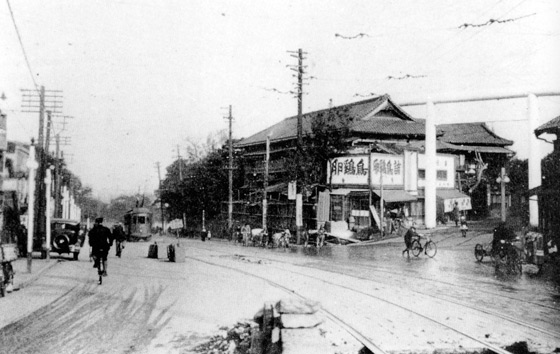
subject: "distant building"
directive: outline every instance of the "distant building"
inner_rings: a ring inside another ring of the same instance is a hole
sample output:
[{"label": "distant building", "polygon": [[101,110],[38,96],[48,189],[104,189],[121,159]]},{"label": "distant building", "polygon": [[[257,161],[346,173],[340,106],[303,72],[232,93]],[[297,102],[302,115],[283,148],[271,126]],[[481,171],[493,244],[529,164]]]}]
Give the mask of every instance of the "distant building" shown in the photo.
[{"label": "distant building", "polygon": [[29,155],[29,145],[18,142],[7,142],[6,150],[2,151],[1,194],[3,200],[2,221],[3,234],[2,239],[3,242],[17,242],[17,231],[20,223],[26,221],[24,214],[28,211],[28,189],[27,176],[28,176],[26,163]]}]

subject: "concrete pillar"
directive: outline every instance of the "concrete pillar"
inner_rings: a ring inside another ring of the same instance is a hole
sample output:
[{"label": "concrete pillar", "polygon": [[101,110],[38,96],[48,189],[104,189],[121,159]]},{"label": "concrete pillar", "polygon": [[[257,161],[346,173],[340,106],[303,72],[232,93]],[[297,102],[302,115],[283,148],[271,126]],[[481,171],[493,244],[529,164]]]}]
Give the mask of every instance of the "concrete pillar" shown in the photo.
[{"label": "concrete pillar", "polygon": [[425,155],[426,159],[425,182],[425,224],[426,228],[432,228],[436,227],[436,144],[436,118],[435,107],[432,101],[428,100],[426,104],[427,114],[425,124]]},{"label": "concrete pillar", "polygon": [[[528,186],[530,190],[541,185],[541,156],[539,146],[539,142],[534,133],[535,129],[539,127],[539,110],[537,97],[533,94],[528,94],[528,123],[529,145],[529,152],[528,171],[529,175]],[[539,219],[538,202],[538,196],[531,196],[529,200],[530,226],[538,226]]]}]

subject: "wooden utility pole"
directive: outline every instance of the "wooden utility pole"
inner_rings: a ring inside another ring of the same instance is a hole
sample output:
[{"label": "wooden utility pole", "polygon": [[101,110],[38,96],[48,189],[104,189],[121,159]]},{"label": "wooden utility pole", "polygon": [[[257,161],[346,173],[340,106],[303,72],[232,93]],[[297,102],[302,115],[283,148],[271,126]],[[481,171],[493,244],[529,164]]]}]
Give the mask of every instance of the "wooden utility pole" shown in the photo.
[{"label": "wooden utility pole", "polygon": [[60,148],[60,136],[58,133],[55,137],[56,147],[55,152],[56,156],[55,163],[55,197],[54,214],[57,218],[61,217],[60,197],[61,197],[61,171]]},{"label": "wooden utility pole", "polygon": [[228,228],[232,233],[233,223],[233,154],[232,131],[232,119],[233,121],[232,112],[232,107],[233,106],[229,105],[229,115],[227,118],[229,121],[229,149],[228,180]]},{"label": "wooden utility pole", "polygon": [[33,206],[35,213],[35,231],[37,235],[42,236],[45,232],[45,219],[44,215],[45,199],[45,186],[43,182],[46,176],[46,151],[48,147],[45,143],[44,135],[45,129],[44,115],[46,110],[50,111],[49,116],[52,114],[59,114],[62,108],[62,91],[58,90],[45,90],[45,86],[41,86],[40,89],[29,90],[29,89],[22,90],[22,112],[29,113],[39,113],[39,122],[38,143],[37,145],[39,157],[39,164],[37,173],[37,177],[35,181],[35,201]]},{"label": "wooden utility pole", "polygon": [[[372,187],[373,189],[372,182],[372,170],[371,165],[372,161],[371,157],[372,153],[372,146],[370,143],[368,146],[368,196],[369,200],[368,209],[369,210],[372,204]],[[369,227],[370,226],[371,227],[373,223],[371,221],[373,215],[370,219]],[[370,212],[371,214],[371,209]]]},{"label": "wooden utility pole", "polygon": [[264,165],[264,176],[263,187],[262,214],[263,212],[262,219],[262,229],[268,232],[267,223],[267,215],[268,211],[267,198],[267,193],[269,174],[270,147],[270,135],[267,135],[266,142],[266,149]]},{"label": "wooden utility pole", "polygon": [[303,58],[304,53],[300,47],[296,54],[294,51],[292,56],[298,58],[298,64],[295,70],[297,73],[297,100],[298,104],[297,127],[296,158],[296,188],[297,192],[296,199],[296,234],[297,244],[300,245],[302,230],[302,214],[303,202],[302,195],[304,188],[301,173],[301,168],[303,149],[302,105],[303,87],[303,75],[304,73]]},{"label": "wooden utility pole", "polygon": [[164,225],[164,208],[162,195],[163,195],[161,178],[160,167],[160,162],[157,162],[156,164],[158,172],[159,191],[160,207],[161,212],[162,232],[166,231],[165,230]]},{"label": "wooden utility pole", "polygon": [[179,181],[181,182],[183,180],[182,169],[182,157],[181,159],[179,144],[177,144],[177,159],[179,167]]},{"label": "wooden utility pole", "polygon": [[[177,146],[177,155],[179,167],[179,186],[181,193],[182,200],[181,202],[183,203],[184,196],[183,189],[182,180],[183,182],[183,175],[182,171],[183,163],[182,158],[180,154],[180,149],[178,143]],[[186,214],[183,208],[182,216],[183,226],[183,230],[186,230]]]}]

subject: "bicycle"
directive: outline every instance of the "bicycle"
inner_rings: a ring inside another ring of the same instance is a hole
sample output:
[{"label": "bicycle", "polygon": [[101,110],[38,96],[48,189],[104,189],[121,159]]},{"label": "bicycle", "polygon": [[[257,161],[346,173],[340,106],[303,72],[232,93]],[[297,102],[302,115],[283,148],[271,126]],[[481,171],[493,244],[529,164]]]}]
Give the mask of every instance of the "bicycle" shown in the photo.
[{"label": "bicycle", "polygon": [[420,241],[420,237],[415,237],[415,238],[412,243],[411,248],[412,252],[415,257],[418,257],[423,250],[424,254],[428,256],[429,258],[433,258],[436,255],[437,251],[437,247],[435,243],[427,236],[421,236],[426,238],[426,241],[422,247],[422,245]]},{"label": "bicycle", "polygon": [[90,249],[90,260],[93,260],[94,264],[93,263],[93,268],[96,268],[98,273],[98,284],[102,286],[103,275],[104,277],[104,272],[102,264],[103,261],[101,256],[92,252],[94,251]]},{"label": "bicycle", "polygon": [[101,285],[102,285],[103,278],[102,261],[99,257],[95,256],[94,257],[94,267],[97,268],[98,276],[98,284]]}]

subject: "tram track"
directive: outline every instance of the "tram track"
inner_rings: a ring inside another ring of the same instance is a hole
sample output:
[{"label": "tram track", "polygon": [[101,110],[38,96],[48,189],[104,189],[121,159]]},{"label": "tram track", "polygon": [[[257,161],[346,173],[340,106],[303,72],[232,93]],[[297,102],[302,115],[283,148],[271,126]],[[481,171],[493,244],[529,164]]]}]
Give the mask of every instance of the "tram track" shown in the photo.
[{"label": "tram track", "polygon": [[[408,306],[404,306],[395,302],[352,287],[342,285],[321,278],[298,272],[293,271],[267,264],[272,267],[277,271],[287,272],[302,277],[306,277],[333,286],[338,287],[343,289],[377,301],[381,301],[423,318],[437,325],[452,331],[459,335],[470,339],[478,343],[485,348],[489,349],[497,353],[507,353],[509,352],[477,337],[446,324],[432,317],[414,310]],[[518,321],[508,316],[496,316],[497,313],[490,311],[485,314],[509,321],[518,325],[558,338],[558,335],[521,321]],[[267,278],[244,271],[234,267],[225,266],[190,256],[191,259],[235,270],[251,276],[255,276],[264,280],[275,286],[280,286],[291,294],[297,294],[294,290],[290,289]],[[361,337],[368,338],[354,329],[355,333],[351,333],[354,337],[362,342]],[[466,306],[463,304],[432,296],[433,299],[450,302],[455,305]],[[205,250],[222,254],[231,255],[230,253],[218,251],[201,247]],[[372,281],[371,279],[354,277],[363,280]],[[480,309],[465,306],[473,310],[479,311]],[[282,263],[275,259],[267,259],[271,261]],[[351,325],[342,321],[343,322],[352,329]],[[346,274],[342,273],[342,275],[349,276]],[[379,352],[379,347],[378,350],[373,352]],[[418,293],[426,296],[426,294]],[[366,345],[371,351],[372,349]],[[258,257],[265,259],[265,257]]]},{"label": "tram track", "polygon": [[[426,282],[426,281],[451,287],[456,288],[460,290],[464,290],[464,284],[457,284],[434,278],[425,276],[418,272],[414,272],[413,274],[395,270],[396,269],[380,266],[377,264],[374,266],[365,264],[362,262],[354,262],[350,260],[345,260],[345,264],[364,268],[370,271],[380,272],[401,277],[406,277],[415,281]],[[499,297],[516,302],[524,306],[528,304],[551,311],[560,312],[560,308],[551,306],[530,300],[531,299],[513,297],[503,293],[497,293],[480,288],[476,288],[476,292],[489,295],[493,297]],[[481,280],[462,275],[454,274],[455,278],[460,279],[465,282],[477,283]],[[260,256],[264,259],[284,262],[275,258],[269,258]],[[313,261],[317,262],[321,262],[325,263],[326,262],[318,258]]]}]

